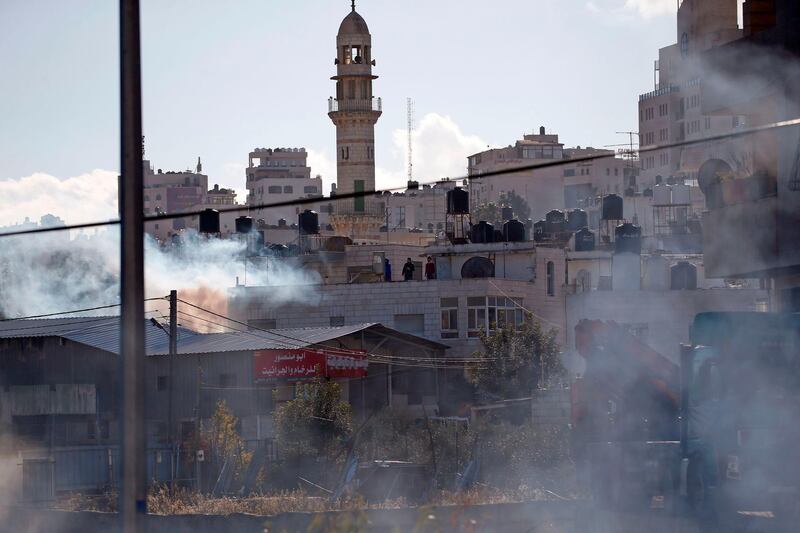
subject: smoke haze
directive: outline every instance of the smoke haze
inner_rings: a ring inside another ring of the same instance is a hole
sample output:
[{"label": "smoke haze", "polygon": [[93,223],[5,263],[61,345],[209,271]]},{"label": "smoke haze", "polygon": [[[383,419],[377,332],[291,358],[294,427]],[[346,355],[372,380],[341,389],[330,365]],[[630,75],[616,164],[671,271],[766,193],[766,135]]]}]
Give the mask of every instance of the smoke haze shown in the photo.
[{"label": "smoke haze", "polygon": [[[37,315],[113,304],[119,302],[119,231],[115,229],[88,236],[81,235],[71,241],[65,231],[22,237],[7,237],[2,241],[3,253],[0,259],[0,316],[11,317]],[[270,298],[277,303],[311,298],[315,292],[306,287],[318,281],[316,274],[293,269],[283,264],[266,259],[256,268],[252,266],[245,267],[245,244],[234,240],[206,239],[194,233],[188,233],[182,246],[164,249],[147,235],[145,242],[145,278],[147,298],[164,297],[173,289],[178,290],[180,298],[222,314],[227,311],[226,289],[235,285],[238,277],[242,282],[246,279],[249,285],[275,286]],[[157,309],[167,315],[167,306],[151,304],[146,309]],[[115,314],[108,310],[100,310],[94,314]]]}]

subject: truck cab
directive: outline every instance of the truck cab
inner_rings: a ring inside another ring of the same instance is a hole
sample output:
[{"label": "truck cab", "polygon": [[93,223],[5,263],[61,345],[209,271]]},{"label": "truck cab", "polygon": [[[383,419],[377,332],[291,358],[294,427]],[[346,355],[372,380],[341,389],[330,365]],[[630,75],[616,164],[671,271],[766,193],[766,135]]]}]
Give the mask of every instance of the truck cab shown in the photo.
[{"label": "truck cab", "polygon": [[800,494],[800,314],[742,313],[701,313],[695,317],[691,331],[691,345],[683,346],[681,353],[681,493],[694,513],[711,521],[723,522],[731,518],[751,516],[793,518]]}]

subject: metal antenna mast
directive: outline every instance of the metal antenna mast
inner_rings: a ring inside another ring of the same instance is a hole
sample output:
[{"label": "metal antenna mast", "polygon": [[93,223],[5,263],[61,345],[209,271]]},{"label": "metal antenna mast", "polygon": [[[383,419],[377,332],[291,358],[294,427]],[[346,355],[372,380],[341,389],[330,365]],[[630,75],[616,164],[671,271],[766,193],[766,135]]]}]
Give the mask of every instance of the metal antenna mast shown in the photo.
[{"label": "metal antenna mast", "polygon": [[407,112],[408,146],[408,151],[407,155],[408,161],[408,180],[410,183],[413,179],[413,146],[412,142],[413,126],[414,115],[413,106],[413,100],[409,97],[407,100]]}]

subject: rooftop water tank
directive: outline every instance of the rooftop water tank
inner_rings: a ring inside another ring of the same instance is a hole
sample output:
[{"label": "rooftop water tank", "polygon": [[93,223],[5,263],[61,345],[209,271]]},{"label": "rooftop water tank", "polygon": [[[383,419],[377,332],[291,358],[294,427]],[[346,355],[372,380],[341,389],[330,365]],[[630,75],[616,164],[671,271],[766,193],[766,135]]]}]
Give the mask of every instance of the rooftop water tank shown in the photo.
[{"label": "rooftop water tank", "polygon": [[576,252],[585,251],[594,251],[595,247],[595,234],[585,226],[576,232],[574,236],[574,249]]},{"label": "rooftop water tank", "polygon": [[588,227],[588,215],[584,210],[580,209],[573,209],[567,212],[567,220],[566,227],[568,231],[576,232],[582,228]]},{"label": "rooftop water tank", "polygon": [[636,254],[641,254],[641,228],[631,223],[623,223],[616,227],[615,232],[615,253],[623,253],[628,252]]},{"label": "rooftop water tank", "polygon": [[523,223],[516,219],[507,220],[503,225],[503,240],[507,242],[523,242],[525,239],[525,227]]},{"label": "rooftop water tank", "polygon": [[511,220],[513,217],[513,208],[509,207],[502,207],[501,212],[502,220],[505,221]]},{"label": "rooftop water tank", "polygon": [[285,228],[287,225],[287,220],[284,218],[282,218],[278,220],[278,224],[277,224],[279,228]]},{"label": "rooftop water tank", "polygon": [[566,221],[566,217],[563,211],[557,210],[552,210],[546,214],[545,219],[547,225],[545,230],[549,233],[561,233],[565,231]]},{"label": "rooftop water tank", "polygon": [[300,235],[315,235],[319,234],[319,218],[317,213],[312,210],[305,210],[298,215],[298,224]]},{"label": "rooftop water tank", "polygon": [[241,234],[246,234],[251,232],[253,228],[253,221],[252,217],[246,216],[240,216],[235,219],[235,227],[236,233]]},{"label": "rooftop water tank", "polygon": [[691,203],[691,191],[689,186],[681,183],[672,186],[672,204],[681,204],[686,205]]},{"label": "rooftop water tank", "polygon": [[477,225],[472,225],[472,230],[471,241],[474,243],[489,243],[494,242],[494,226],[485,221],[480,221]]},{"label": "rooftop water tank", "polygon": [[199,232],[205,234],[215,234],[220,233],[220,226],[219,211],[209,208],[203,210],[199,215]]},{"label": "rooftop water tank", "polygon": [[653,205],[668,205],[672,203],[671,194],[671,187],[664,184],[659,183],[654,186],[653,191]]},{"label": "rooftop water tank", "polygon": [[615,194],[610,194],[603,197],[601,218],[604,220],[623,220],[623,199],[619,196]]},{"label": "rooftop water tank", "polygon": [[697,268],[692,264],[686,261],[680,261],[670,269],[670,286],[671,290],[697,290]]},{"label": "rooftop water tank", "polygon": [[533,240],[536,242],[542,242],[546,240],[545,234],[546,234],[546,220],[540,220],[533,224]]},{"label": "rooftop water tank", "polygon": [[469,193],[458,186],[448,191],[447,191],[446,197],[447,203],[447,214],[455,215],[462,214],[469,214]]}]

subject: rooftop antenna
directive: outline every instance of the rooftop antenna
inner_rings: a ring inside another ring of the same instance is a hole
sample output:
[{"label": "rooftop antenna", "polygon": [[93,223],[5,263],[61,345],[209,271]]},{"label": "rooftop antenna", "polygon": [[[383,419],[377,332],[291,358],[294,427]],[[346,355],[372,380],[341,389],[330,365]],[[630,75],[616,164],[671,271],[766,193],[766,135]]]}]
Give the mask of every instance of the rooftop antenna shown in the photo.
[{"label": "rooftop antenna", "polygon": [[408,161],[408,167],[407,171],[409,183],[413,180],[413,147],[412,143],[413,125],[414,116],[413,105],[413,101],[411,98],[407,98],[407,117],[408,151],[407,155]]},{"label": "rooftop antenna", "polygon": [[352,11],[355,11],[355,0],[351,0],[351,5]]}]

